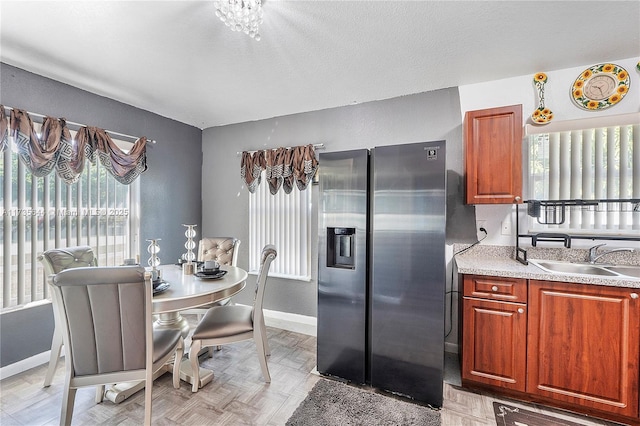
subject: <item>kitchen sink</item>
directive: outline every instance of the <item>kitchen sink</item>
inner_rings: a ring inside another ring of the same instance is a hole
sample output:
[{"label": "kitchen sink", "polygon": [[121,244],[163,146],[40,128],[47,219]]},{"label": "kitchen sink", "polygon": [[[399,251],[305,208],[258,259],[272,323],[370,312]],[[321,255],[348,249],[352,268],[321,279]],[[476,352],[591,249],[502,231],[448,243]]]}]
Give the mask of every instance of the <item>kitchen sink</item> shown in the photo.
[{"label": "kitchen sink", "polygon": [[640,278],[640,266],[606,266],[606,269],[613,271],[626,276],[632,276],[630,277]]},{"label": "kitchen sink", "polygon": [[599,276],[632,278],[635,279],[640,278],[640,266],[612,265],[602,265],[586,263],[574,263],[561,261],[534,259],[529,259],[530,263],[548,272],[572,275],[580,275]]}]

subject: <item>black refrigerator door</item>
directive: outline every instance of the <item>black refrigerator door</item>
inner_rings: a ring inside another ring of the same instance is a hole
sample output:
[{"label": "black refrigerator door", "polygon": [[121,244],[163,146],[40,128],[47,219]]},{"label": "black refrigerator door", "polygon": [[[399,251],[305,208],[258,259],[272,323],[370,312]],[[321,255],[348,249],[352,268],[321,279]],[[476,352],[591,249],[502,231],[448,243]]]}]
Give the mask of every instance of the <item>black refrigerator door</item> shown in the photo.
[{"label": "black refrigerator door", "polygon": [[391,146],[376,147],[371,155],[372,183],[371,291],[371,386],[394,392],[440,407],[443,399],[445,278],[445,142],[441,141]]},{"label": "black refrigerator door", "polygon": [[338,377],[359,383],[365,383],[366,366],[367,254],[368,159],[369,155],[367,149],[345,152],[321,153],[319,159],[319,196],[318,301],[317,338],[317,368],[320,373]]}]

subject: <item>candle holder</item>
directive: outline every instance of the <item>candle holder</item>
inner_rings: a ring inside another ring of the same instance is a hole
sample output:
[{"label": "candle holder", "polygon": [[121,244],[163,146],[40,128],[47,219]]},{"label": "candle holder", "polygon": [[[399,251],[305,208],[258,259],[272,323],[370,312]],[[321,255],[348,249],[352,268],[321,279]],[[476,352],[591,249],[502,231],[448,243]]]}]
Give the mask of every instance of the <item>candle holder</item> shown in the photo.
[{"label": "candle holder", "polygon": [[187,238],[185,245],[187,252],[182,255],[182,259],[187,261],[182,266],[184,276],[185,275],[190,275],[194,274],[195,270],[195,266],[193,262],[196,258],[193,250],[196,246],[194,239],[196,232],[194,228],[198,225],[192,225],[182,224],[188,229],[185,231],[185,235]]},{"label": "candle holder", "polygon": [[150,255],[150,257],[148,261],[148,265],[152,267],[152,280],[156,281],[160,279],[160,272],[157,267],[160,265],[161,261],[157,255],[160,251],[160,247],[158,243],[162,239],[147,239],[146,241],[150,242],[149,246],[148,246],[147,250]]}]

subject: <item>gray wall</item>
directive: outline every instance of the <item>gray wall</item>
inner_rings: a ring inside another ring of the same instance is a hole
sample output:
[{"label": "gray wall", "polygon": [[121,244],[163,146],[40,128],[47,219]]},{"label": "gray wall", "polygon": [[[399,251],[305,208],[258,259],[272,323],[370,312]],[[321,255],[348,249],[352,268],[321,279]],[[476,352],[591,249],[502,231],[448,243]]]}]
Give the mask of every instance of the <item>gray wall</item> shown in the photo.
[{"label": "gray wall", "polygon": [[[242,185],[239,172],[240,160],[237,151],[324,142],[327,152],[424,141],[447,140],[448,193],[448,241],[475,241],[474,208],[463,205],[463,154],[461,114],[457,89],[446,89],[385,100],[252,122],[205,129],[203,133],[203,236],[223,235],[234,236],[243,240],[237,265],[248,268],[248,191]],[[317,187],[313,187],[314,194],[313,241],[313,280],[309,282],[270,278],[264,308],[315,317],[317,313]],[[251,285],[234,298],[239,303],[248,304],[252,302]]]},{"label": "gray wall", "polygon": [[[239,177],[240,157],[235,154],[239,151],[314,143],[325,143],[326,152],[443,139],[447,141],[448,196],[447,211],[447,243],[475,241],[475,209],[463,204],[463,153],[461,115],[457,89],[448,89],[356,105],[202,130],[25,71],[3,63],[0,67],[1,86],[0,104],[58,117],[123,133],[156,139],[158,143],[148,149],[148,171],[141,176],[141,259],[145,260],[146,238],[161,238],[161,258],[166,264],[175,260],[184,250],[184,223],[198,223],[198,236],[230,235],[241,239],[239,266],[248,267],[248,191],[243,187]],[[50,349],[52,310],[46,305],[26,312],[1,314],[0,323],[0,368]],[[312,272],[312,282],[271,279],[264,308],[315,317],[317,310],[317,187],[311,187],[314,194]],[[251,304],[252,298],[249,286],[235,298],[240,303]],[[21,345],[12,330],[20,330],[34,345]],[[455,329],[448,341],[455,341]]]},{"label": "gray wall", "polygon": [[[185,240],[183,223],[201,224],[201,145],[202,131],[197,128],[103,97],[28,72],[1,62],[0,67],[0,102],[6,106],[24,109],[36,113],[66,118],[70,121],[98,127],[121,133],[146,137],[157,140],[157,144],[147,149],[148,170],[141,175],[141,259],[144,263],[148,259],[145,238],[162,238],[160,257],[164,263],[174,262],[184,251]],[[53,320],[50,307],[34,310],[27,314],[7,313],[1,315],[0,356],[0,367],[51,349],[52,327],[41,324],[52,324]],[[19,344],[8,330],[19,330],[35,344],[29,346]]]}]

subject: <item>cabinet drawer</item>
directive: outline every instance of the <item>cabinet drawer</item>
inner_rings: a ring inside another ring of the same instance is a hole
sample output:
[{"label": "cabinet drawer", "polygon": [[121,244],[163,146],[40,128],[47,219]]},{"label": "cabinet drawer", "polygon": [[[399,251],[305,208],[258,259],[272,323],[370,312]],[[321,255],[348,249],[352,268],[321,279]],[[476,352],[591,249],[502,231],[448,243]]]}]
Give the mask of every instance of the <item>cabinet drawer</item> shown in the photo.
[{"label": "cabinet drawer", "polygon": [[465,275],[463,284],[464,286],[463,296],[492,300],[527,303],[527,283],[526,279],[475,275]]}]

